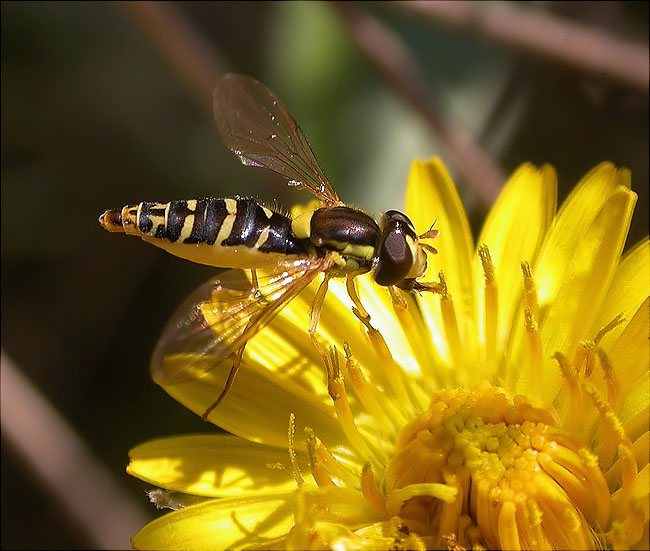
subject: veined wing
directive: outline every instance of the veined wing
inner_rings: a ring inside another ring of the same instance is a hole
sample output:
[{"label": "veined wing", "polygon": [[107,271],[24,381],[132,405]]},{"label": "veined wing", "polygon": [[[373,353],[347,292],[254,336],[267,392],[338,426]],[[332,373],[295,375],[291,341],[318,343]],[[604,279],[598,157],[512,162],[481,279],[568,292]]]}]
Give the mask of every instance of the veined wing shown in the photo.
[{"label": "veined wing", "polygon": [[239,157],[243,164],[251,166],[263,166],[287,178],[290,185],[305,188],[329,206],[341,204],[340,198],[329,182],[315,156],[308,141],[299,126],[273,93],[260,82],[250,77],[236,74],[227,74],[220,81],[214,92],[213,101],[214,119],[219,133],[224,144]]},{"label": "veined wing", "polygon": [[151,375],[158,384],[178,384],[203,375],[237,350],[271,321],[276,314],[295,297],[325,269],[329,266],[329,258],[297,261],[282,272],[260,280],[256,289],[241,270],[229,270],[199,287],[176,312],[164,330],[154,350],[151,362]]}]

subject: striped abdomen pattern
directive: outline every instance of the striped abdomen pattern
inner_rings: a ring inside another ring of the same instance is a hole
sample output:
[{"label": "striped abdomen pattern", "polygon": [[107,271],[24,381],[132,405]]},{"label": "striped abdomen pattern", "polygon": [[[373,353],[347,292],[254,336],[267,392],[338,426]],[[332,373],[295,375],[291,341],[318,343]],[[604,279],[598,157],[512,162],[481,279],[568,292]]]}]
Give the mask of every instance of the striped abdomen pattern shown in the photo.
[{"label": "striped abdomen pattern", "polygon": [[230,247],[244,246],[250,248],[255,248],[261,252],[303,255],[307,253],[303,244],[304,240],[298,239],[291,230],[291,221],[288,217],[260,205],[254,199],[236,197],[234,198],[208,198],[188,200],[178,200],[167,203],[143,202],[136,206],[126,208],[122,210],[121,221],[125,232],[167,241],[176,244],[202,244]]}]

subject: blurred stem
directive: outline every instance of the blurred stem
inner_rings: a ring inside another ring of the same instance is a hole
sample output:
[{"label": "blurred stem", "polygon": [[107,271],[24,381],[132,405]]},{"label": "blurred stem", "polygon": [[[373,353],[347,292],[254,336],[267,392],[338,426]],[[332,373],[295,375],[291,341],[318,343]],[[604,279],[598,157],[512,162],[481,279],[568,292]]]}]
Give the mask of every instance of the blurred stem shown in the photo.
[{"label": "blurred stem", "polygon": [[126,11],[149,38],[162,56],[180,77],[180,79],[198,103],[202,111],[212,114],[212,93],[218,81],[225,71],[225,66],[214,46],[205,39],[202,32],[171,2],[159,2],[141,1],[139,2],[121,2],[116,4]]},{"label": "blurred stem", "polygon": [[627,42],[582,24],[573,23],[554,15],[522,8],[507,2],[429,1],[412,1],[408,2],[394,2],[393,6],[440,23],[459,28],[537,57],[546,59],[578,71],[605,79],[619,82],[646,92],[649,88],[648,69],[648,46]]},{"label": "blurred stem", "polygon": [[15,448],[25,464],[52,492],[74,520],[91,538],[97,548],[108,549],[124,549],[130,547],[130,537],[149,520],[122,490],[111,474],[100,464],[78,436],[9,359],[3,351],[1,355],[1,409],[2,435]]},{"label": "blurred stem", "polygon": [[427,88],[422,80],[409,50],[399,38],[377,20],[350,3],[336,2],[335,5],[345,21],[354,40],[363,54],[380,76],[400,95],[421,114],[438,135],[455,167],[485,206],[491,205],[496,198],[504,181],[504,177],[498,166],[474,140],[469,132],[443,115],[436,99]]}]

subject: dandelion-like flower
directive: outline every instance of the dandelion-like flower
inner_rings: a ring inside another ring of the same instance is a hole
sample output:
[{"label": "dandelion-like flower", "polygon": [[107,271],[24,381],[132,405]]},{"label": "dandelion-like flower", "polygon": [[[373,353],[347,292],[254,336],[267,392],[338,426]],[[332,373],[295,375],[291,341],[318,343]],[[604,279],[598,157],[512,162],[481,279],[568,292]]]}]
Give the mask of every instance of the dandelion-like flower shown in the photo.
[{"label": "dandelion-like flower", "polygon": [[[305,330],[316,287],[312,284],[249,342],[239,375],[226,399],[211,413],[210,420],[233,435],[196,435],[155,440],[132,449],[127,472],[163,489],[150,493],[155,504],[177,509],[145,526],[132,540],[137,549],[232,549],[580,549],[648,547],[649,491],[649,355],[648,342],[650,245],[647,238],[621,257],[636,197],[630,189],[630,172],[604,162],[585,176],[556,214],[556,177],[553,168],[522,165],[509,180],[487,218],[475,250],[468,222],[452,181],[439,160],[414,161],[409,177],[405,211],[422,232],[437,218],[439,256],[432,258],[424,281],[437,281],[437,293],[392,296],[368,277],[358,277],[361,301],[371,314],[372,327],[362,326],[352,312],[344,285],[331,283],[320,320],[319,339],[332,352],[328,375]],[[195,412],[201,415],[223,388],[229,365],[164,390]]]}]

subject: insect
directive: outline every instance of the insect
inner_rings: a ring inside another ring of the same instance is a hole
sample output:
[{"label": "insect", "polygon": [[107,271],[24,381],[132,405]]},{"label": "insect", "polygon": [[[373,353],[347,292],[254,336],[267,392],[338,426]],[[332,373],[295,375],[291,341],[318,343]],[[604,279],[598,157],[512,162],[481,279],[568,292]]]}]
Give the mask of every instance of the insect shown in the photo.
[{"label": "insect", "polygon": [[[439,232],[432,227],[419,237],[410,218],[398,211],[390,210],[382,214],[379,223],[364,211],[344,205],[325,175],[301,129],[272,92],[256,79],[229,73],[220,80],[213,97],[214,119],[222,141],[246,165],[268,168],[286,178],[290,186],[307,189],[320,201],[319,207],[292,218],[251,198],[241,197],[179,200],[166,203],[144,202],[105,212],[98,219],[106,230],[134,235],[175,255],[201,264],[232,269],[200,287],[175,314],[164,331],[153,353],[151,367],[153,379],[162,384],[177,384],[202,375],[234,354],[234,358],[224,390],[203,415],[204,421],[226,395],[239,368],[246,344],[287,304],[322,273],[323,277],[315,296],[310,317],[309,335],[327,367],[328,355],[316,338],[318,323],[330,278],[345,278],[347,291],[355,307],[352,312],[369,327],[370,317],[361,303],[356,288],[355,277],[370,271],[377,285],[414,292],[433,290],[437,284],[418,281],[427,268],[427,253],[437,253],[436,249],[421,240],[435,238]],[[272,275],[258,280],[258,269]],[[185,361],[169,361],[181,354]],[[250,278],[244,277],[244,270],[250,270]]]}]

